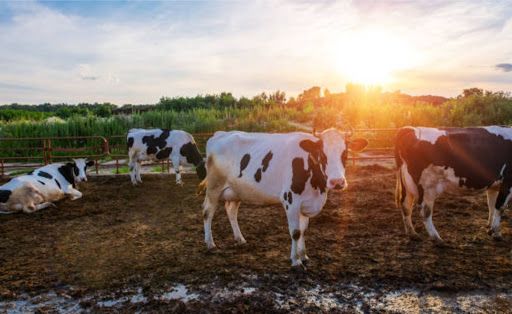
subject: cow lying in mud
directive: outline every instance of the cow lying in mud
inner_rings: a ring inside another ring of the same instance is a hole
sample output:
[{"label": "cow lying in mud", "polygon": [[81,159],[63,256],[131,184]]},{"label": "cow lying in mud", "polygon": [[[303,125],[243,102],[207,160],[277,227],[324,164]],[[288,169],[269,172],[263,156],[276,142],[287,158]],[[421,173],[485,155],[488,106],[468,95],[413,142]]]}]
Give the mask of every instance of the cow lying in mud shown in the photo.
[{"label": "cow lying in mud", "polygon": [[142,183],[141,176],[141,161],[150,160],[163,160],[168,159],[172,162],[176,175],[176,184],[182,184],[180,170],[180,166],[185,163],[191,164],[195,166],[198,177],[202,180],[206,177],[206,171],[203,159],[199,151],[192,135],[184,131],[178,130],[154,129],[131,129],[128,133],[127,138],[130,175],[132,184]]},{"label": "cow lying in mud", "polygon": [[94,161],[87,162],[85,159],[74,159],[73,163],[58,163],[50,164],[35,170],[29,174],[16,177],[0,187],[0,213],[11,213],[21,211],[27,213],[31,213],[41,209],[54,206],[53,202],[58,201],[66,197],[75,200],[82,197],[82,193],[76,189],[76,183],[87,181],[86,173],[87,167],[94,165]]},{"label": "cow lying in mud", "polygon": [[395,146],[395,153],[397,168],[397,190],[396,197],[397,205],[401,208],[406,233],[414,238],[418,237],[412,224],[411,215],[414,205],[419,205],[425,226],[430,238],[442,244],[442,240],[433,223],[432,218],[435,200],[445,191],[455,193],[464,189],[481,190],[486,190],[489,214],[488,221],[488,233],[497,239],[501,238],[500,227],[501,212],[510,199],[512,184],[512,129],[498,126],[472,128],[441,128],[407,127],[400,129],[397,135]]},{"label": "cow lying in mud", "polygon": [[316,216],[325,205],[328,189],[344,189],[347,185],[345,174],[345,165],[349,148],[355,151],[360,151],[368,144],[365,139],[350,140],[348,136],[334,129],[328,129],[317,136],[300,132],[284,134],[250,133],[236,131],[228,132],[217,132],[207,141],[207,178],[202,184],[206,186],[206,194],[203,206],[205,241],[209,250],[215,248],[211,227],[213,216],[220,201],[224,201],[227,214],[233,230],[235,240],[241,244],[246,242],[238,226],[237,215],[241,201],[256,204],[282,204],[286,212],[290,234],[292,242],[290,255],[292,266],[303,266],[307,259],[304,235],[311,217]]}]

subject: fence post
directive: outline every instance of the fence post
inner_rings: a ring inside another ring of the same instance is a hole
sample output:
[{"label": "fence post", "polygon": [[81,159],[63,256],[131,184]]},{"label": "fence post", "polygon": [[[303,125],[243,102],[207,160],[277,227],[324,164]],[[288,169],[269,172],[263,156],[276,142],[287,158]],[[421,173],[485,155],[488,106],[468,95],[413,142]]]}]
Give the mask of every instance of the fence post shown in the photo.
[{"label": "fence post", "polygon": [[43,148],[42,153],[43,161],[44,165],[47,165],[47,161],[46,150],[47,150],[46,143],[46,139],[43,139]]},{"label": "fence post", "polygon": [[1,176],[2,178],[4,175],[4,163],[3,159],[1,160],[0,160]]},{"label": "fence post", "polygon": [[48,143],[47,147],[48,157],[47,159],[48,163],[52,163],[52,144],[51,139],[47,139]]},{"label": "fence post", "polygon": [[119,161],[116,157],[116,174],[119,174]]},{"label": "fence post", "polygon": [[99,163],[98,159],[95,159],[95,170],[97,176],[98,174]]}]

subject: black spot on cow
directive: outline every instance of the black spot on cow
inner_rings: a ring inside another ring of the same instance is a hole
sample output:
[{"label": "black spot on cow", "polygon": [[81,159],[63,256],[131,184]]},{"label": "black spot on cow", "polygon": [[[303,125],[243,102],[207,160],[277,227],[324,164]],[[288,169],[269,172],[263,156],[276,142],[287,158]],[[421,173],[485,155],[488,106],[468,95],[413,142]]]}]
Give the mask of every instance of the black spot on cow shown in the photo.
[{"label": "black spot on cow", "polygon": [[9,198],[12,193],[12,191],[8,190],[0,190],[0,203],[6,203],[9,199]]},{"label": "black spot on cow", "polygon": [[262,161],[262,171],[264,172],[266,171],[273,156],[273,154],[270,150],[265,156]]},{"label": "black spot on cow", "polygon": [[256,181],[256,182],[260,182],[261,181],[262,173],[262,169],[260,168],[258,168],[254,176],[254,177]]},{"label": "black spot on cow", "polygon": [[37,180],[40,184],[45,185],[45,183],[43,181]]},{"label": "black spot on cow", "polygon": [[293,201],[292,194],[291,192],[288,192],[288,201],[291,205]]},{"label": "black spot on cow", "polygon": [[66,164],[58,168],[59,173],[64,177],[67,182],[73,185],[74,188],[75,186],[74,177],[73,173],[75,168],[77,169],[76,165],[73,163],[66,163]]},{"label": "black spot on cow", "polygon": [[301,232],[299,231],[301,230],[295,229],[294,229],[292,233],[292,239],[296,241],[300,239]]},{"label": "black spot on cow", "polygon": [[39,176],[49,179],[53,179],[53,176],[50,174],[44,171],[40,171],[38,172],[38,176]]},{"label": "black spot on cow", "polygon": [[132,148],[134,143],[134,139],[133,137],[129,137],[127,143],[128,149]]},{"label": "black spot on cow", "polygon": [[288,204],[286,204],[285,207],[286,210],[290,209],[289,208]]},{"label": "black spot on cow", "polygon": [[318,189],[322,193],[326,192],[327,176],[325,173],[327,162],[327,158],[323,150],[323,142],[320,140],[316,142],[309,140],[304,140],[299,143],[300,147],[308,153],[308,167],[306,170],[303,158],[294,158],[292,161],[292,172],[293,172],[291,189],[295,194],[300,194],[304,191],[307,180],[311,177],[311,184],[314,189]]},{"label": "black spot on cow", "polygon": [[188,142],[181,147],[180,152],[181,155],[184,156],[189,164],[193,164],[196,168],[196,173],[198,177],[202,180],[206,177],[207,172],[206,171],[205,163],[201,154],[196,144],[192,142]]},{"label": "black spot on cow", "polygon": [[283,198],[286,202],[288,200],[287,195],[289,194],[285,192],[283,195]]},{"label": "black spot on cow", "polygon": [[55,182],[59,189],[61,189],[61,185],[57,179],[54,179]]},{"label": "black spot on cow", "polygon": [[244,154],[240,162],[240,173],[238,177],[242,177],[242,173],[244,169],[245,170],[249,163],[251,158],[250,154]]},{"label": "black spot on cow", "polygon": [[156,138],[154,135],[150,135],[144,136],[143,135],[142,142],[147,145],[147,149],[146,152],[148,155],[152,155],[156,154],[159,150],[164,148],[167,144],[167,138],[169,137],[170,131],[166,129],[162,129],[162,133],[157,137]]},{"label": "black spot on cow", "polygon": [[300,194],[304,191],[306,183],[309,177],[309,171],[305,170],[304,167],[304,162],[303,158],[297,157],[292,160],[292,174],[293,172],[292,179],[291,190],[296,194]]},{"label": "black spot on cow", "polygon": [[418,204],[421,204],[423,202],[424,196],[424,189],[422,185],[420,183],[418,186]]},{"label": "black spot on cow", "polygon": [[162,160],[160,159],[165,159],[169,158],[170,155],[172,151],[172,147],[167,147],[159,151],[158,152],[155,156],[157,159]]},{"label": "black spot on cow", "polygon": [[73,164],[73,171],[75,176],[78,176],[79,174],[79,168],[75,165],[77,164]]},{"label": "black spot on cow", "polygon": [[325,166],[324,166],[320,163],[316,161],[315,161],[310,157],[308,160],[309,170],[310,170],[312,174],[311,179],[311,184],[314,189],[318,189],[323,194],[326,190],[327,181],[327,177],[324,172],[325,172]]}]

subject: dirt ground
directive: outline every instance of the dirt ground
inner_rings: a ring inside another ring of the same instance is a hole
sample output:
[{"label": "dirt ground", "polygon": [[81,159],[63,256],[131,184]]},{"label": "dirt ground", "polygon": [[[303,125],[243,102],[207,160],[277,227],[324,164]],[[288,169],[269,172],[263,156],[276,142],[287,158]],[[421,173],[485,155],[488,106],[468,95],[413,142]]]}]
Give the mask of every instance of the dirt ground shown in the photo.
[{"label": "dirt ground", "polygon": [[461,196],[445,196],[438,201],[434,215],[434,222],[447,247],[436,247],[428,240],[418,212],[413,215],[416,229],[425,240],[413,242],[404,236],[402,218],[394,203],[395,176],[391,169],[375,165],[348,168],[349,187],[345,192],[331,191],[326,206],[319,216],[311,219],[306,240],[310,261],[307,272],[291,271],[289,259],[290,239],[284,210],[279,206],[254,206],[242,204],[239,215],[240,227],[248,243],[236,247],[225,211],[220,207],[214,219],[213,234],[219,249],[209,253],[203,241],[202,198],[195,195],[198,179],[187,174],[184,187],[176,186],[172,175],[145,175],[141,186],[133,187],[127,175],[90,177],[90,181],[79,186],[85,197],[79,200],[59,202],[57,208],[30,214],[0,215],[0,311],[121,312],[145,311],[154,312],[268,312],[272,311],[389,312],[455,311],[462,312],[508,312],[512,305],[512,263],[510,213],[504,215],[502,226],[504,241],[493,241],[485,232],[487,213],[484,193],[474,193]]}]

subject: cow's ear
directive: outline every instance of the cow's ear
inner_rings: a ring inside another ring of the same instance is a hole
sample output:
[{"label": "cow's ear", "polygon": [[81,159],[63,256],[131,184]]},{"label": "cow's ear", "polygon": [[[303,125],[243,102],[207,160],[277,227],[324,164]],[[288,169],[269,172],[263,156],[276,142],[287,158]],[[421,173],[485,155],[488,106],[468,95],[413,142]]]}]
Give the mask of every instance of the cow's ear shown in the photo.
[{"label": "cow's ear", "polygon": [[322,148],[322,141],[320,140],[316,142],[306,139],[307,140],[302,140],[299,144],[302,149],[310,153],[316,152],[317,151]]},{"label": "cow's ear", "polygon": [[350,150],[354,152],[359,152],[361,151],[368,145],[368,141],[365,139],[361,138],[357,138],[357,139],[348,140],[347,142],[349,150]]},{"label": "cow's ear", "polygon": [[95,161],[93,160],[91,160],[87,162],[86,165],[87,167],[91,167],[95,165]]}]

